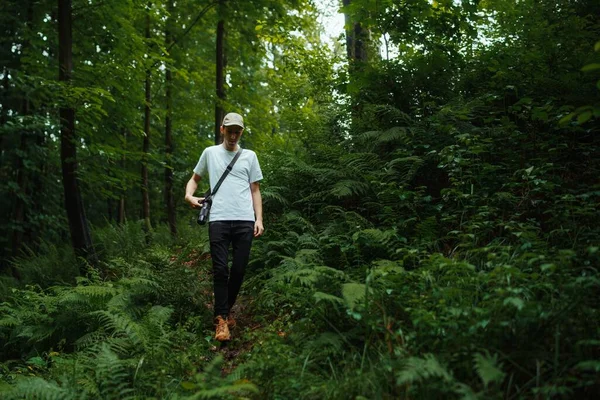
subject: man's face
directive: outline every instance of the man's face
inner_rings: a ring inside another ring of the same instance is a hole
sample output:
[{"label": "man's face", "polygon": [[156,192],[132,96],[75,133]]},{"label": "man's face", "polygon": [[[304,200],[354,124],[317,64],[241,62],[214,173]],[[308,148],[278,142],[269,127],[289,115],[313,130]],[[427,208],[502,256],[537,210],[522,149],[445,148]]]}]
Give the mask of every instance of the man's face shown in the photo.
[{"label": "man's face", "polygon": [[227,150],[231,151],[235,151],[236,146],[238,142],[241,137],[243,130],[242,126],[232,125],[230,126],[222,126],[221,131],[223,134],[223,142]]}]

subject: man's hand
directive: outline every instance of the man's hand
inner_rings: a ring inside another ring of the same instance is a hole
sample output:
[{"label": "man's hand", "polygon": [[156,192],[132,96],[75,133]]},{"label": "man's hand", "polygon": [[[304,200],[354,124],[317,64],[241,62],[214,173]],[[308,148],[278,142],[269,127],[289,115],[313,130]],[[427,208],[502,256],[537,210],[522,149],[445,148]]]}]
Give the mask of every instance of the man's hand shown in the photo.
[{"label": "man's hand", "polygon": [[200,208],[201,204],[204,200],[204,197],[187,196],[186,194],[185,199],[189,204],[190,204],[192,208],[197,209],[195,208]]},{"label": "man's hand", "polygon": [[262,235],[264,233],[264,229],[262,221],[257,220],[255,223],[254,230],[254,237],[258,237]]}]

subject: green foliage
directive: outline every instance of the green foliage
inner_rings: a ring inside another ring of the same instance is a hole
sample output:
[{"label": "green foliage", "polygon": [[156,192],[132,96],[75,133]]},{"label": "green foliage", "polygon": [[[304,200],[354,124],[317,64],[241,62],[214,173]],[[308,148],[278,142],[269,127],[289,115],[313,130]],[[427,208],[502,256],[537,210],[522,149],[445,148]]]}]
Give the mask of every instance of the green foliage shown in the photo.
[{"label": "green foliage", "polygon": [[[483,1],[386,1],[354,0],[344,9],[375,36],[384,35],[388,52],[381,60],[374,56],[360,69],[332,68],[339,60],[318,43],[313,6],[303,1],[237,3],[228,9],[228,108],[248,111],[243,145],[257,150],[265,177],[263,189],[266,234],[255,241],[244,287],[249,323],[230,345],[235,348],[220,358],[211,347],[212,287],[207,231],[194,225],[192,214],[179,203],[179,239],[174,239],[163,225],[147,236],[139,222],[112,225],[117,200],[127,199],[129,220],[139,203],[140,121],[145,67],[152,64],[172,67],[177,152],[167,161],[158,140],[166,114],[160,110],[166,95],[162,68],[151,71],[153,86],[152,152],[149,160],[153,219],[164,217],[162,175],[165,167],[174,169],[176,186],[182,188],[202,148],[213,141],[212,24],[200,24],[187,36],[180,36],[197,10],[196,2],[182,1],[169,13],[163,1],[149,6],[154,38],[144,40],[145,5],[124,1],[80,10],[76,24],[77,71],[72,88],[56,85],[51,45],[38,36],[55,37],[44,3],[36,4],[33,20],[25,24],[28,9],[13,2],[0,6],[0,21],[7,31],[0,52],[9,62],[3,71],[1,130],[3,136],[0,207],[10,224],[2,232],[22,231],[33,245],[11,261],[22,281],[2,279],[0,314],[0,392],[6,398],[421,398],[596,398],[598,390],[599,228],[597,61],[600,10],[595,2]],[[77,107],[84,195],[92,222],[100,263],[78,278],[79,263],[61,243],[67,238],[61,195],[54,187],[59,178],[56,108],[67,103]],[[178,45],[167,50],[160,34],[171,17]],[[12,217],[13,198],[22,200],[31,211],[22,221]],[[206,20],[217,20],[217,9],[209,9]],[[21,188],[21,171],[32,180]],[[22,106],[25,97],[33,107],[28,114]],[[23,46],[22,55],[12,50],[13,42]],[[9,249],[8,235],[3,235],[2,248]]]}]

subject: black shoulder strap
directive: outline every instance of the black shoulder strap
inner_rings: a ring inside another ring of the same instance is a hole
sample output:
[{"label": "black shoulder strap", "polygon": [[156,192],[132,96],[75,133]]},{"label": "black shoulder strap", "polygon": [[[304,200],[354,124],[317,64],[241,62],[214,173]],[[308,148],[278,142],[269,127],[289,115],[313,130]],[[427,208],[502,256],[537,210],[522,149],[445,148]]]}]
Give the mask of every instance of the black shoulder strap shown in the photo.
[{"label": "black shoulder strap", "polygon": [[241,154],[243,149],[241,147],[228,166],[215,186],[213,191],[211,193],[209,189],[209,196],[214,196],[217,191],[224,180],[229,173],[232,169],[237,160]]}]

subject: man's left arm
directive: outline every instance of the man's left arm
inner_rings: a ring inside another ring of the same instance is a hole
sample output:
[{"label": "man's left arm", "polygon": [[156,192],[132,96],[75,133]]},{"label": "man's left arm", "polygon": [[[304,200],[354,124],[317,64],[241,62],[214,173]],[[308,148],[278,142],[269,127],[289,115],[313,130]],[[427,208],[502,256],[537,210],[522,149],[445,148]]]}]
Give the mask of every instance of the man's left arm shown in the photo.
[{"label": "man's left arm", "polygon": [[256,217],[254,231],[254,237],[258,237],[262,235],[264,231],[263,222],[262,203],[262,199],[260,191],[260,186],[259,182],[254,182],[250,184],[253,203],[254,212]]}]

